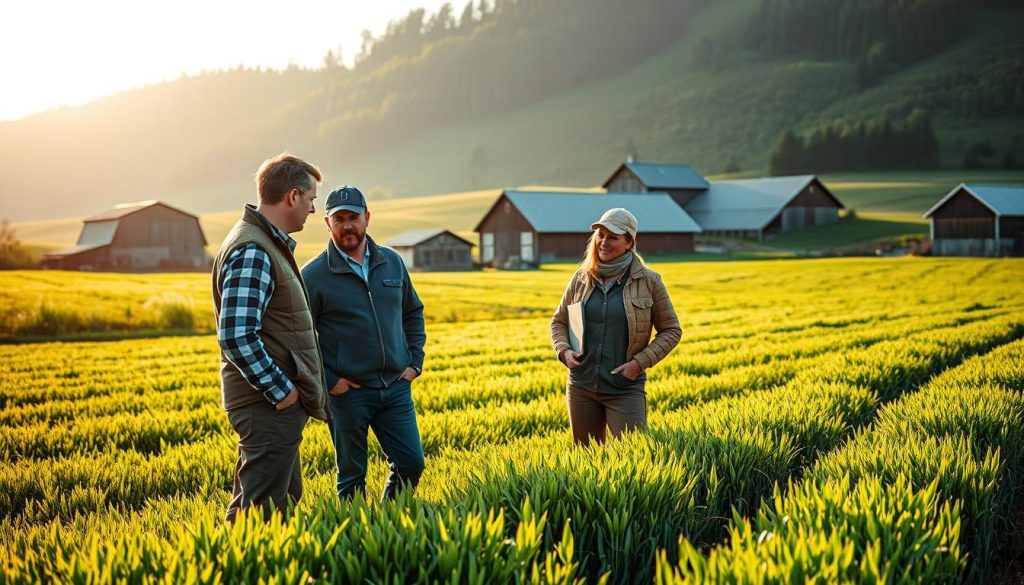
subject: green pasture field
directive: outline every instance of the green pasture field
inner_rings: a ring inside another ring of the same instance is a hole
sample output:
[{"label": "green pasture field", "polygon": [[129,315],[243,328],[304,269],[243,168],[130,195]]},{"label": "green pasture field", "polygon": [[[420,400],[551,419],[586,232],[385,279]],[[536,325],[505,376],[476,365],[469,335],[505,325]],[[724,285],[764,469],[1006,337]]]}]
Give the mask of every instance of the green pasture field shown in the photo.
[{"label": "green pasture field", "polygon": [[[1021,506],[1024,450],[1024,261],[1010,259],[856,258],[789,261],[657,263],[682,322],[682,343],[647,375],[650,430],[590,450],[572,449],[564,403],[565,372],[549,348],[549,317],[571,273],[571,265],[531,272],[413,275],[429,318],[426,368],[413,389],[428,467],[418,491],[396,504],[339,503],[334,494],[334,458],[325,424],[310,422],[302,445],[306,493],[292,516],[265,525],[251,517],[231,527],[223,523],[235,453],[234,435],[219,404],[218,347],[212,334],[85,342],[0,344],[0,583],[512,582],[757,582],[762,573],[772,581],[986,582],[999,575]],[[160,294],[192,295],[198,324],[208,300],[205,277],[194,275],[133,276],[19,272],[2,287],[28,303],[63,302],[83,315],[135,307]],[[381,452],[372,440],[369,491],[378,494],[385,474]]]}]

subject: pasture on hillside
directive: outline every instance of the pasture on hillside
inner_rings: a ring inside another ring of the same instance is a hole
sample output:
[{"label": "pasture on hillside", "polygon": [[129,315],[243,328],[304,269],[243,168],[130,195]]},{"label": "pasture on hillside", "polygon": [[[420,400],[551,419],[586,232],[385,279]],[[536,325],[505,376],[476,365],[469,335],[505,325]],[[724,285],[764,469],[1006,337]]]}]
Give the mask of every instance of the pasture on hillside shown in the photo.
[{"label": "pasture on hillside", "polygon": [[[294,515],[265,524],[252,517],[229,527],[223,523],[235,453],[234,436],[219,402],[218,349],[214,335],[0,345],[0,583],[461,582],[631,583],[795,581],[986,582],[1000,568],[1020,509],[1024,454],[1024,261],[1004,259],[863,259],[657,264],[682,321],[683,342],[648,374],[649,431],[591,449],[572,449],[565,409],[565,372],[549,348],[549,317],[572,271],[570,265],[520,273],[416,274],[412,277],[426,305],[428,342],[424,373],[413,386],[428,467],[416,494],[394,503],[339,503],[334,493],[334,456],[325,424],[310,422],[301,448],[307,489]],[[197,323],[207,323],[208,275],[115,275],[20,272],[5,280],[5,304],[53,302],[82,316],[139,311],[148,298],[174,294],[191,297]],[[379,446],[372,442],[369,491],[378,494],[385,472]]]}]

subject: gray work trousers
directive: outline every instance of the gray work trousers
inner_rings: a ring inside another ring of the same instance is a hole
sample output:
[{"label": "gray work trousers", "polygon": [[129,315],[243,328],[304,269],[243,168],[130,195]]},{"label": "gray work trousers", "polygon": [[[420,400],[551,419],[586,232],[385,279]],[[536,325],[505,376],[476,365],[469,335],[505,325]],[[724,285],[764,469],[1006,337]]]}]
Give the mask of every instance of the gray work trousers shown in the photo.
[{"label": "gray work trousers", "polygon": [[610,429],[614,438],[626,431],[633,430],[647,430],[647,405],[645,390],[634,390],[617,393],[598,393],[569,385],[567,389],[566,398],[571,428],[575,445],[588,446],[590,442],[603,443],[606,438],[606,429]]},{"label": "gray work trousers", "polygon": [[238,458],[236,463],[231,500],[226,513],[226,520],[232,523],[239,511],[253,506],[261,508],[264,518],[269,518],[275,509],[285,509],[289,501],[296,502],[301,498],[303,488],[299,452],[302,435],[308,416],[298,400],[291,406],[279,411],[267,401],[234,409],[228,412],[228,417],[238,436]]}]

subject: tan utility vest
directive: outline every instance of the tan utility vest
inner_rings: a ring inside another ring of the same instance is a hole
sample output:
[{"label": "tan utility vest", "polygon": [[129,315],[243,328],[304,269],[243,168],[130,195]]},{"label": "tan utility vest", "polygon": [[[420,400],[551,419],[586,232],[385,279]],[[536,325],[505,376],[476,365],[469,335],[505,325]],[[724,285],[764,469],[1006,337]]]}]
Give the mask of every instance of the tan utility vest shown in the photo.
[{"label": "tan utility vest", "polygon": [[[329,420],[322,362],[304,285],[294,258],[287,246],[272,234],[263,217],[252,207],[247,205],[241,218],[228,233],[215,260],[213,270],[213,290],[215,313],[219,323],[222,294],[221,277],[224,264],[233,251],[249,243],[257,243],[270,257],[275,287],[273,294],[263,316],[259,336],[270,357],[298,389],[300,401],[309,416],[323,420]],[[235,365],[221,352],[222,403],[225,409],[229,410],[266,400],[263,394],[248,383]]]}]

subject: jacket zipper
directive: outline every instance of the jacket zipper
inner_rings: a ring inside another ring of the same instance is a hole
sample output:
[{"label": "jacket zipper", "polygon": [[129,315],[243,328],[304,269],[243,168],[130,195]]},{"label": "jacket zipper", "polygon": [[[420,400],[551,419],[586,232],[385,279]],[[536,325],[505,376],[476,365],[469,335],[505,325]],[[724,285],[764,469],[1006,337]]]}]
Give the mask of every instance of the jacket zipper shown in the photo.
[{"label": "jacket zipper", "polygon": [[382,359],[382,363],[379,375],[383,388],[387,388],[388,385],[385,380],[383,375],[386,368],[386,356],[382,333],[372,294],[370,290],[368,282],[364,281],[367,289],[367,292],[370,304],[378,334],[378,338]]}]

